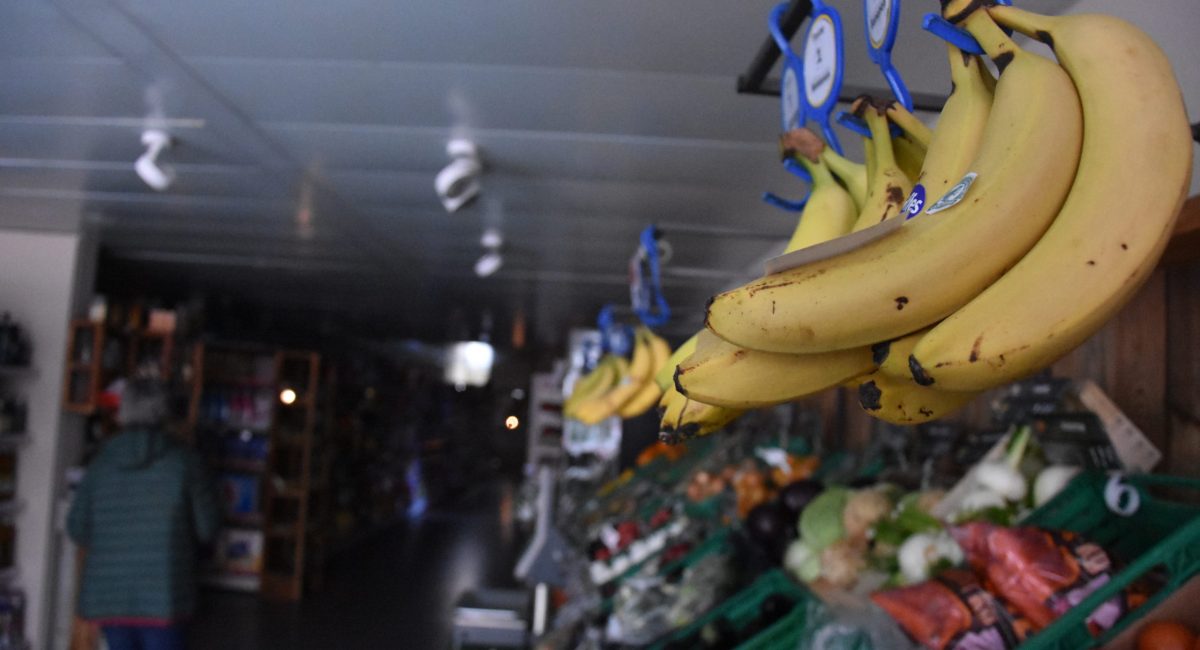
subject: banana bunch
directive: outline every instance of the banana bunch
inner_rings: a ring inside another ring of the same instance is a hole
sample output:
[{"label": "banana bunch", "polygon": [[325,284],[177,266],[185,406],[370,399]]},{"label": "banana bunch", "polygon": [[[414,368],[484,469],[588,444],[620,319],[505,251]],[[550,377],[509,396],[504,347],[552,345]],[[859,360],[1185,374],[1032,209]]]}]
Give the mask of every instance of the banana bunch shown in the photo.
[{"label": "banana bunch", "polygon": [[[859,99],[852,108],[870,126],[865,168],[794,132],[785,137],[785,146],[814,176],[813,195],[787,248],[796,250],[856,230],[893,218],[913,217],[893,233],[849,252],[761,278],[711,299],[695,351],[676,364],[673,386],[662,397],[663,428],[685,437],[681,427],[693,402],[734,411],[788,401],[840,384],[854,386],[866,411],[886,421],[910,424],[938,418],[966,404],[980,392],[1036,372],[1086,340],[1129,300],[1157,264],[1190,184],[1192,149],[1189,124],[1171,66],[1153,40],[1129,23],[1103,15],[1046,16],[970,0],[946,0],[943,14],[973,34],[1001,74],[997,80],[978,58],[947,46],[953,89],[933,132],[896,103]],[[1020,48],[1002,26],[1050,44],[1057,62]],[[730,413],[717,411],[691,422],[716,422]],[[1136,218],[1114,209],[1115,205],[1135,206]],[[889,122],[903,132],[892,138]]]},{"label": "banana bunch", "polygon": [[628,361],[617,355],[609,354],[602,358],[593,371],[579,380],[571,396],[564,404],[564,415],[589,425],[593,425],[613,416],[628,418],[637,417],[658,403],[662,390],[653,379],[660,369],[665,366],[671,354],[669,343],[643,325],[636,330],[634,349]]}]

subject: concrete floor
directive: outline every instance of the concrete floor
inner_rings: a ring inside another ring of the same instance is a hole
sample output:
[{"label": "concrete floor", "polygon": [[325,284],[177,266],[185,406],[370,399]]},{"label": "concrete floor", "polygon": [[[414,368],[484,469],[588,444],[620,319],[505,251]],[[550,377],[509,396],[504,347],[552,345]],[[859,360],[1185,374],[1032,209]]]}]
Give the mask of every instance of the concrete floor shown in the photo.
[{"label": "concrete floor", "polygon": [[189,633],[191,650],[304,650],[397,648],[419,650],[449,648],[451,633],[451,615],[454,604],[465,591],[477,587],[513,587],[512,569],[520,550],[511,522],[511,488],[488,483],[452,507],[433,510],[417,523],[399,524],[340,554],[330,564],[324,588],[295,605],[264,602],[252,595],[213,591],[203,592],[199,611]]}]

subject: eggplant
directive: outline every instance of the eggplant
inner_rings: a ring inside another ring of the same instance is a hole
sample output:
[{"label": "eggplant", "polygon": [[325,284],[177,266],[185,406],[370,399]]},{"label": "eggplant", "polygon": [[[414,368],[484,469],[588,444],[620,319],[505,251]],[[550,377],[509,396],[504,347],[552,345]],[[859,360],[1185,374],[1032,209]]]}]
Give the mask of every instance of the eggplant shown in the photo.
[{"label": "eggplant", "polygon": [[802,479],[790,483],[781,490],[778,496],[778,501],[789,517],[795,520],[807,505],[824,490],[824,485],[819,481],[811,479]]}]

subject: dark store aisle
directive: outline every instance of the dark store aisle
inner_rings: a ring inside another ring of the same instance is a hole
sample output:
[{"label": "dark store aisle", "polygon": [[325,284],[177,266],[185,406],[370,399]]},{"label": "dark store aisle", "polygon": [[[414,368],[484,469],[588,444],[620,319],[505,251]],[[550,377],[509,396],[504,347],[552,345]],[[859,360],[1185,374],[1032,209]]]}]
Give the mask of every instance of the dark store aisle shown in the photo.
[{"label": "dark store aisle", "polygon": [[200,611],[190,633],[191,650],[323,650],[341,648],[449,648],[453,604],[465,591],[479,586],[512,587],[512,570],[520,550],[504,514],[511,512],[511,489],[489,482],[452,507],[429,511],[421,521],[398,525],[337,556],[329,568],[324,589],[308,595],[299,606],[265,602],[254,596],[213,591],[204,591]]}]

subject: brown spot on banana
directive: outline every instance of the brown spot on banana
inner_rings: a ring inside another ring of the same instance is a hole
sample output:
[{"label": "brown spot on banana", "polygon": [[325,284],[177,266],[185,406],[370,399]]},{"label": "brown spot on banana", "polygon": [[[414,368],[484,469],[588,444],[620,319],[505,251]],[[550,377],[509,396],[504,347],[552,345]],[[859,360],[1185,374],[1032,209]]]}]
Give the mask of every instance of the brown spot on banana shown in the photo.
[{"label": "brown spot on banana", "polygon": [[993,60],[997,67],[998,73],[1001,76],[1008,64],[1012,62],[1014,55],[1012,52],[1004,52],[1004,53],[997,55]]},{"label": "brown spot on banana", "polygon": [[891,340],[877,343],[871,346],[872,356],[873,363],[877,366],[883,364],[886,360],[890,352]]},{"label": "brown spot on banana", "polygon": [[905,199],[905,194],[900,187],[893,185],[888,185],[886,190],[889,202],[896,204],[902,203]]},{"label": "brown spot on banana", "polygon": [[858,389],[860,406],[865,410],[870,411],[878,411],[881,407],[881,402],[882,392],[875,383],[874,381],[869,381],[860,385]]},{"label": "brown spot on banana", "polygon": [[909,300],[906,296],[900,296],[894,299],[898,311],[905,309],[903,308],[908,304]]},{"label": "brown spot on banana", "polygon": [[913,355],[909,355],[909,365],[910,371],[916,383],[923,386],[929,386],[934,384],[934,380],[924,369],[918,360]]},{"label": "brown spot on banana", "polygon": [[974,342],[970,353],[968,358],[969,362],[974,363],[978,361],[983,335],[981,334]]},{"label": "brown spot on banana", "polygon": [[1096,264],[1097,263],[1093,260],[1088,260],[1087,263],[1088,266],[1095,266]]}]

